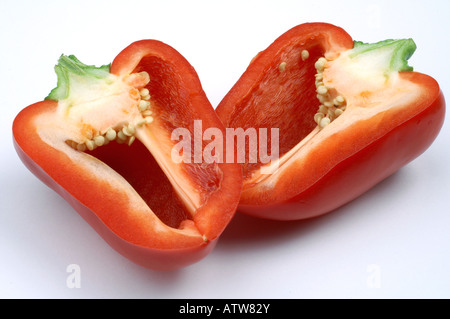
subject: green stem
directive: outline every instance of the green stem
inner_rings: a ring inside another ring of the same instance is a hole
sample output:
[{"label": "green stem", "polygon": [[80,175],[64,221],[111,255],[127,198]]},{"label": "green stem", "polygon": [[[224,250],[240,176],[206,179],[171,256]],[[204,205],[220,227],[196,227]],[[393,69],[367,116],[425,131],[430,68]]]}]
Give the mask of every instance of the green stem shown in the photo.
[{"label": "green stem", "polygon": [[400,72],[405,71],[413,71],[413,67],[408,65],[408,59],[412,56],[416,49],[416,45],[412,39],[402,39],[396,40],[390,39],[379,42],[370,44],[357,41],[354,42],[354,47],[351,54],[349,55],[351,59],[352,58],[368,54],[378,54],[387,53],[389,57],[386,67],[389,71],[396,71]]},{"label": "green stem", "polygon": [[87,65],[78,60],[74,55],[61,55],[55,68],[55,71],[57,75],[57,85],[45,99],[59,101],[68,98],[70,92],[71,82],[76,78],[83,78],[86,80],[104,79],[110,75],[110,65],[105,65],[98,67],[91,65]]}]

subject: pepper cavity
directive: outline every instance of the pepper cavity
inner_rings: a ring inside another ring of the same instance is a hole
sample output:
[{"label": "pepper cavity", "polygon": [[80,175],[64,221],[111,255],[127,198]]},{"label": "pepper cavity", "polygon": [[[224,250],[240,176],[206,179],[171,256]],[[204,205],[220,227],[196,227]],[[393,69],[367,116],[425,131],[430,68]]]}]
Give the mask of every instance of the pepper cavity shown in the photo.
[{"label": "pepper cavity", "polygon": [[[324,85],[324,72],[328,65],[329,60],[324,57],[320,57],[315,63],[314,65],[317,72],[315,75],[316,96],[320,103],[317,111],[314,116],[314,120],[320,129],[324,128],[343,113],[346,108],[346,99],[341,95],[339,95],[335,89],[329,85]],[[302,50],[301,55],[302,61],[306,61],[310,56],[309,50]],[[278,68],[281,73],[285,71],[287,63],[285,62],[281,62],[278,67]]]}]

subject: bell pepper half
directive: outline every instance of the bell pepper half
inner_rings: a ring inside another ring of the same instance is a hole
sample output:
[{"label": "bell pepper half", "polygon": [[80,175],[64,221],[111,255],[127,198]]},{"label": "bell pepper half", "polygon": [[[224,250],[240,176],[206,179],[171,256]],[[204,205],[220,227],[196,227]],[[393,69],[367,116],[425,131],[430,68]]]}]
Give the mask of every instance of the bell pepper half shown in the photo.
[{"label": "bell pepper half", "polygon": [[156,40],[141,40],[133,43],[122,51],[111,64],[99,67],[86,65],[73,56],[62,55],[55,67],[59,82],[46,99],[25,108],[16,117],[13,124],[14,145],[22,161],[37,177],[67,200],[94,229],[117,251],[139,265],[158,270],[171,270],[190,265],[206,256],[213,248],[218,238],[235,213],[242,186],[242,170],[238,164],[230,163],[174,161],[172,155],[175,142],[171,133],[177,128],[183,128],[194,135],[194,121],[201,121],[203,131],[210,127],[224,131],[223,126],[206,96],[195,70],[181,54],[168,45]]},{"label": "bell pepper half", "polygon": [[[253,58],[248,67],[219,105],[216,110],[225,126],[231,128],[278,128],[278,157],[269,163],[258,161],[250,162],[247,157],[243,166],[244,182],[238,211],[259,217],[278,220],[293,220],[314,217],[327,213],[353,200],[424,152],[436,138],[443,124],[445,112],[445,102],[438,83],[431,77],[417,72],[413,72],[407,61],[416,49],[413,39],[388,40],[370,44],[355,41],[341,28],[325,23],[306,23],[292,28],[278,38],[266,49]],[[267,144],[273,143],[268,137]]]}]

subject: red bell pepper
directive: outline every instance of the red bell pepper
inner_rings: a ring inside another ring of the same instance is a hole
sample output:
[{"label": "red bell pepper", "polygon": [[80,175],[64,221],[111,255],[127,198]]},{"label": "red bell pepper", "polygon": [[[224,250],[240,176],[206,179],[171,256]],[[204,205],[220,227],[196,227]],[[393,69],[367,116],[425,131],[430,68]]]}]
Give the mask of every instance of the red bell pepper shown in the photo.
[{"label": "red bell pepper", "polygon": [[62,56],[55,68],[58,78],[58,85],[45,100],[29,106],[18,114],[13,124],[14,145],[22,161],[34,174],[68,201],[95,230],[116,250],[136,263],[149,268],[169,270],[186,266],[198,261],[210,252],[220,235],[235,213],[242,185],[242,171],[237,163],[199,163],[175,162],[170,158],[174,142],[171,136],[172,129],[182,127],[194,134],[194,120],[201,120],[203,131],[210,127],[224,131],[223,126],[203,91],[196,72],[184,57],[170,46],[155,40],[143,40],[131,44],[116,57],[111,65],[96,67],[83,64],[73,56]]},{"label": "red bell pepper", "polygon": [[429,76],[412,71],[407,61],[417,47],[411,39],[388,40],[373,44],[356,42],[341,28],[326,23],[307,23],[295,27],[283,34],[253,59],[247,69],[217,107],[216,111],[226,127],[279,128],[279,158],[268,164],[247,162],[243,164],[244,176],[243,189],[238,211],[259,217],[280,220],[292,220],[314,217],[327,213],[356,198],[424,152],[435,139],[443,124],[445,109],[444,98],[437,82]]}]

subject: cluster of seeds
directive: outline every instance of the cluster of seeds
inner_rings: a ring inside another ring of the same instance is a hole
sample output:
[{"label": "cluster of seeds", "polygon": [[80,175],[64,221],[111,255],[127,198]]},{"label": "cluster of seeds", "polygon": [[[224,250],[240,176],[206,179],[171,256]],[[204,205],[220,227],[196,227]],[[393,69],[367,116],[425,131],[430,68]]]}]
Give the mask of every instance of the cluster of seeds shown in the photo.
[{"label": "cluster of seeds", "polygon": [[[336,90],[333,89],[326,86],[323,81],[323,73],[329,60],[324,57],[320,57],[315,63],[315,67],[317,71],[315,75],[315,81],[317,97],[321,104],[320,105],[317,112],[314,116],[314,120],[321,129],[325,127],[344,112],[346,108],[346,102],[343,96],[336,94]],[[308,59],[310,55],[306,49],[301,52],[301,58],[303,62]],[[286,62],[281,62],[278,67],[280,72],[284,72],[286,69]]]},{"label": "cluster of seeds", "polygon": [[325,86],[323,82],[323,72],[325,69],[328,61],[325,57],[321,57],[316,61],[315,66],[317,72],[315,75],[315,81],[317,97],[321,104],[320,105],[317,112],[314,117],[314,121],[318,124],[321,129],[325,127],[338,117],[345,111],[346,107],[346,103],[345,98],[340,95],[337,95],[332,88]]},{"label": "cluster of seeds", "polygon": [[99,132],[94,132],[88,129],[84,134],[86,139],[82,144],[71,140],[66,141],[67,144],[78,151],[84,151],[89,150],[91,151],[100,146],[106,145],[111,141],[115,141],[120,144],[125,144],[131,145],[135,140],[136,129],[145,125],[152,123],[154,119],[152,116],[149,90],[145,88],[139,90],[140,95],[140,99],[137,106],[142,116],[141,120],[134,124],[130,123],[117,128],[110,128],[102,134]]}]

